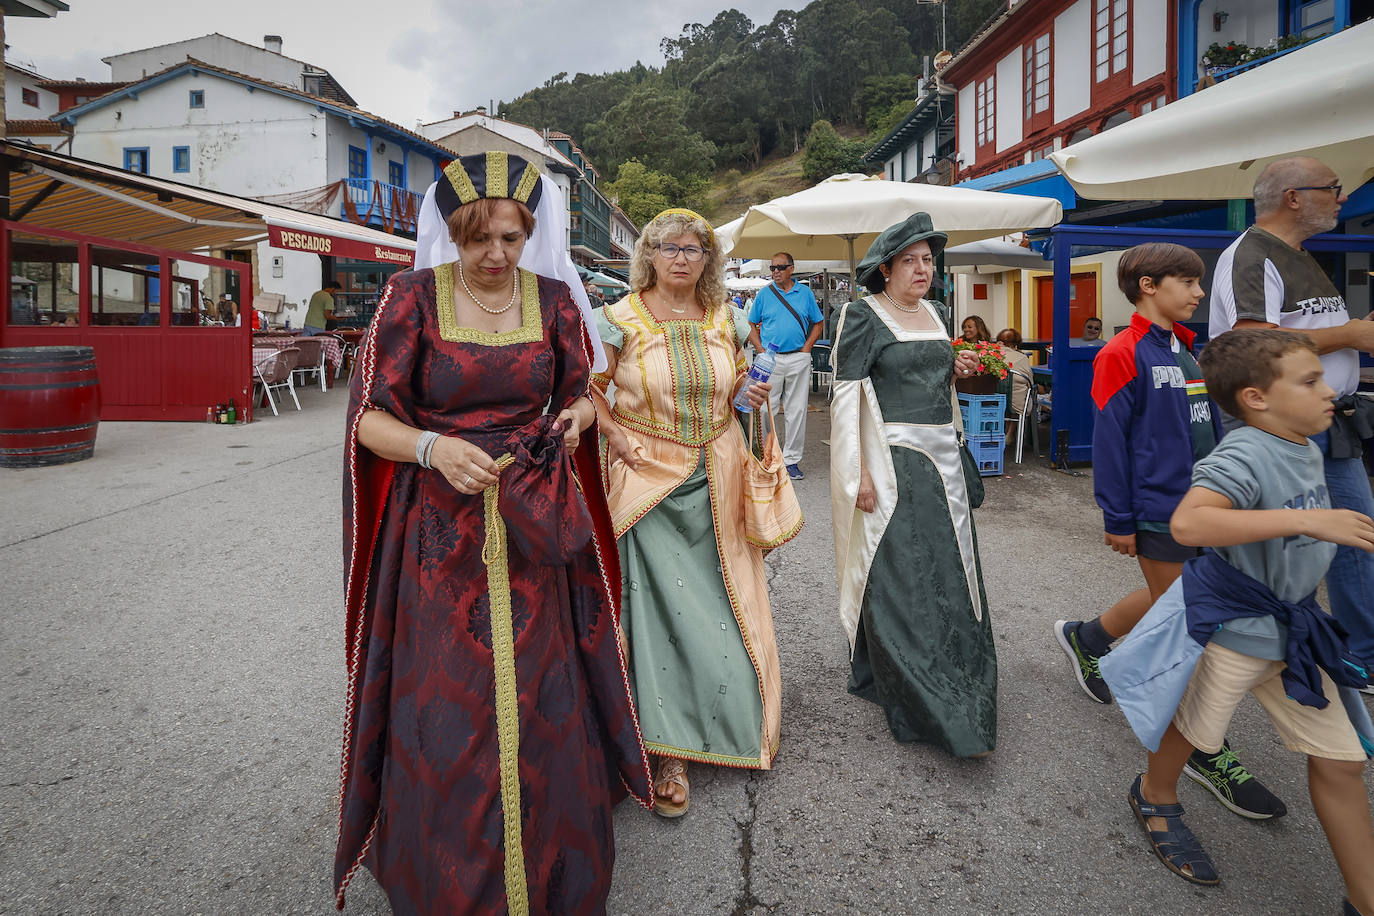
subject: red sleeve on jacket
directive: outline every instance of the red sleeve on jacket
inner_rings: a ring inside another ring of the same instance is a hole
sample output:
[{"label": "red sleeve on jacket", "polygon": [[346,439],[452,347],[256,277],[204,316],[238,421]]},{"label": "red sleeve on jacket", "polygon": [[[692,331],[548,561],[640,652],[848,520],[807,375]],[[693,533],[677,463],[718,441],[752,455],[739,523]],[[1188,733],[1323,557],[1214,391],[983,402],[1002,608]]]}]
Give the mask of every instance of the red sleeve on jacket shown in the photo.
[{"label": "red sleeve on jacket", "polygon": [[[1098,410],[1104,410],[1111,398],[1136,377],[1137,371],[1135,355],[1135,345],[1138,338],[1132,334],[1132,329],[1128,329],[1107,345],[1103,347],[1094,360],[1091,396]],[[1117,339],[1121,339],[1121,346],[1111,346]]]}]

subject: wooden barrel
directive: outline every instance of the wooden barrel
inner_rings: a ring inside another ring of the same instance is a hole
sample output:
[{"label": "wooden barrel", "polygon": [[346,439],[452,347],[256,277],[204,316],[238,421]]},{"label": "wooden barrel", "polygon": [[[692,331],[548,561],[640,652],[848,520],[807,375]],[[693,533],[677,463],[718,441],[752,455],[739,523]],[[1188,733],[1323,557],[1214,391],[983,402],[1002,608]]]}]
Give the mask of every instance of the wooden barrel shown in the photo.
[{"label": "wooden barrel", "polygon": [[92,457],[96,437],[100,404],[100,397],[93,348],[80,346],[47,346],[19,348],[0,348],[0,467],[21,468],[55,465],[83,460]]}]

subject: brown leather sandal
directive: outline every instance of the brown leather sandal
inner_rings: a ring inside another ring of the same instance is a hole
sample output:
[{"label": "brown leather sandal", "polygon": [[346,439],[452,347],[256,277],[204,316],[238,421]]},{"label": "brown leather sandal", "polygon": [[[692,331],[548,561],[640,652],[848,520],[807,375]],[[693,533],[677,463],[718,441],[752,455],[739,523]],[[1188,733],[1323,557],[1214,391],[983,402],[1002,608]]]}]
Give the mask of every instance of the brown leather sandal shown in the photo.
[{"label": "brown leather sandal", "polygon": [[[666,818],[674,818],[682,816],[687,812],[690,801],[690,789],[686,774],[686,763],[680,759],[668,757],[661,757],[654,784],[655,802],[655,812]],[[659,793],[671,786],[681,787],[684,795],[682,802],[678,803],[664,797]]]}]

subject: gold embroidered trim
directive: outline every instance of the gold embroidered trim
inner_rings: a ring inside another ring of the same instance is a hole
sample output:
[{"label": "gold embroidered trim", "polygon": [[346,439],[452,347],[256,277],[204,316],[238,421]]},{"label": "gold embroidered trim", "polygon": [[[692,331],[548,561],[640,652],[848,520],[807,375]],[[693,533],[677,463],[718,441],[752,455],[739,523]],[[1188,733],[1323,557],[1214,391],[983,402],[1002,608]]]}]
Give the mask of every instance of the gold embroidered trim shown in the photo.
[{"label": "gold embroidered trim", "polygon": [[458,325],[454,302],[454,288],[457,263],[439,264],[434,268],[437,317],[441,339],[449,342],[472,343],[488,346],[498,346],[537,342],[543,338],[543,331],[538,293],[538,277],[525,269],[518,269],[522,300],[522,323],[520,327],[504,332],[488,332]]},{"label": "gold embroidered trim", "polygon": [[697,439],[684,438],[678,429],[664,427],[654,423],[651,419],[636,415],[616,405],[612,409],[612,415],[619,424],[634,431],[660,439],[695,448],[705,446],[716,439],[727,430],[734,421],[732,417],[725,418],[719,425],[709,428],[704,436]]},{"label": "gold embroidered trim", "polygon": [[[519,717],[506,530],[499,508],[499,481],[484,491],[485,529],[486,537],[481,556],[487,570],[495,691],[501,800],[503,813],[505,858],[504,877],[508,911],[513,916],[526,916],[529,911],[528,889],[523,855],[519,774]],[[505,454],[496,460],[498,472],[513,464],[513,455]]]},{"label": "gold embroidered trim", "polygon": [[487,151],[486,156],[486,198],[501,198],[508,197],[508,174],[509,168],[508,153],[495,151]]},{"label": "gold embroidered trim", "polygon": [[443,171],[456,192],[462,204],[466,204],[477,200],[480,196],[459,159],[454,159]]},{"label": "gold embroidered trim", "polygon": [[[644,356],[644,348],[641,342],[635,349],[635,359],[639,373],[641,394],[651,422],[657,423],[657,412],[649,381],[649,374]],[[632,310],[640,317],[641,321],[656,329],[652,317],[644,306],[637,292],[632,292],[627,298]],[[622,331],[622,335],[628,339],[628,330],[631,326],[614,315],[611,309],[606,309],[605,314],[608,320]],[[622,345],[622,355],[625,350]]]},{"label": "gold embroidered trim", "polygon": [[527,164],[521,179],[515,190],[511,195],[512,199],[522,202],[527,203],[539,180],[539,173],[533,164]]},{"label": "gold embroidered trim", "polygon": [[684,760],[740,769],[760,769],[763,765],[761,756],[751,757],[743,757],[715,754],[709,752],[685,749],[662,743],[645,741],[645,748],[651,754],[666,756]]},{"label": "gold embroidered trim", "polygon": [[[747,654],[755,671],[761,703],[761,708],[765,709],[762,726],[766,727],[766,716],[767,701],[761,666],[755,649],[750,641],[741,607],[741,599],[737,593],[729,572],[729,564],[720,546],[722,518],[719,509],[720,494],[716,479],[717,472],[711,449],[704,449],[703,453],[707,470],[708,490],[710,497],[710,506],[718,553],[721,560],[720,568],[728,599]],[[761,748],[766,744],[762,730],[760,736]]]}]

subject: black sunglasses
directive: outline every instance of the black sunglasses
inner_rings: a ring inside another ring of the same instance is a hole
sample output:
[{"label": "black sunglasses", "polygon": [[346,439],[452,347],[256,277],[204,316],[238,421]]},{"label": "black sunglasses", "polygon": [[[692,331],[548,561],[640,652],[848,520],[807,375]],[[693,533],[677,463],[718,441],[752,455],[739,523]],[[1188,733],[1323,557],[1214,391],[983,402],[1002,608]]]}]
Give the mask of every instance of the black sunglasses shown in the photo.
[{"label": "black sunglasses", "polygon": [[770,265],[769,270],[773,272],[785,270],[794,266],[794,263],[787,263],[789,264],[777,265]]},{"label": "black sunglasses", "polygon": [[1313,190],[1324,191],[1334,191],[1337,198],[1341,197],[1342,188],[1342,184],[1334,184],[1325,186],[1305,186],[1289,188],[1288,190],[1301,191],[1309,191]]}]

